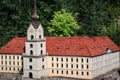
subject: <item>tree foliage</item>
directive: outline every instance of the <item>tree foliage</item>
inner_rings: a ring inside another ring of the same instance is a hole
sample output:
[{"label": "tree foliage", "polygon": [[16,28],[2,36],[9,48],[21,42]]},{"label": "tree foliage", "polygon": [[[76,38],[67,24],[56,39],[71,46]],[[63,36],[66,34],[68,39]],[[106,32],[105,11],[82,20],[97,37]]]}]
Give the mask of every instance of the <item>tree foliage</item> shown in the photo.
[{"label": "tree foliage", "polygon": [[[111,37],[116,43],[120,45],[120,26],[119,26],[116,24],[118,16],[120,16],[120,1],[118,0],[77,0],[41,0],[37,0],[38,14],[40,15],[40,19],[39,20],[43,26],[43,27],[45,31],[45,35],[47,35],[52,36],[53,34],[58,35],[54,33],[50,34],[48,30],[49,30],[48,27],[49,25],[49,28],[53,28],[53,24],[52,17],[54,14],[54,12],[61,11],[59,10],[64,9],[69,13],[73,13],[71,14],[77,21],[77,23],[81,26],[80,29],[74,33],[75,32],[70,32],[69,28],[65,30],[62,30],[65,32],[58,32],[63,34],[62,35],[70,36],[68,35],[86,35],[90,36],[99,35],[105,35]],[[21,37],[26,36],[26,32],[28,27],[32,20],[33,6],[33,0],[0,0],[0,6],[1,4],[0,11],[0,46],[1,46],[5,45],[8,41],[14,37],[18,36]],[[67,24],[64,23],[64,28]],[[66,19],[67,15],[63,18]],[[56,25],[60,26],[57,24],[56,24]],[[58,29],[57,29],[58,31],[60,30]],[[73,30],[75,29],[70,29]],[[62,21],[61,23],[63,23]],[[77,32],[77,34],[75,33]],[[68,34],[69,33],[71,34]]]},{"label": "tree foliage", "polygon": [[80,28],[80,27],[75,20],[74,16],[73,18],[72,15],[72,14],[67,12],[63,9],[61,9],[61,10],[54,13],[53,18],[50,22],[50,27],[48,27],[48,31],[50,35],[55,36],[71,36],[76,35],[76,33]]}]

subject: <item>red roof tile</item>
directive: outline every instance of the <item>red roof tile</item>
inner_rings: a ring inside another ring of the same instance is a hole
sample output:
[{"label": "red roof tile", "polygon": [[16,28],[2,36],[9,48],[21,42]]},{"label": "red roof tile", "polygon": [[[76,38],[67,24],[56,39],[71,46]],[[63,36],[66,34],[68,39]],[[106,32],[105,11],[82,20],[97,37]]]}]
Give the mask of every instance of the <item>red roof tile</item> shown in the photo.
[{"label": "red roof tile", "polygon": [[0,49],[0,54],[22,54],[24,51],[24,49],[26,38],[24,37],[20,38],[14,38],[10,41],[4,46]]},{"label": "red roof tile", "polygon": [[105,53],[106,53],[106,49],[108,48],[112,51],[116,51],[120,50],[118,46],[111,40],[109,39],[111,38],[104,36],[106,37],[99,37],[101,36],[94,37],[90,37],[84,36],[86,37],[47,37],[47,51],[49,54],[50,55],[56,55],[71,56],[94,56],[101,55]]},{"label": "red roof tile", "polygon": [[[101,55],[106,53],[106,49],[109,48],[112,52],[120,50],[120,48],[108,37],[99,37],[101,36],[94,37],[90,37],[84,36],[86,37],[46,37],[46,49],[48,53],[48,55],[61,56],[94,56]],[[5,53],[8,54],[22,54],[24,52],[24,48],[26,39],[25,37],[23,38],[14,38],[7,44],[1,48],[0,53],[5,54]]]}]

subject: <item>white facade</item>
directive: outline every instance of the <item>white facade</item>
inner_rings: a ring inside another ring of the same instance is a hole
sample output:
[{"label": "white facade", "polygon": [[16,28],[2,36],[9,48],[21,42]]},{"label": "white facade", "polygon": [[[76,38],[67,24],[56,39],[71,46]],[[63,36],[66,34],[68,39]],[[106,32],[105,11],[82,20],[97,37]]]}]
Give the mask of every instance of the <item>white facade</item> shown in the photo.
[{"label": "white facade", "polygon": [[[27,34],[27,40],[25,44],[25,53],[23,55],[23,64],[24,62],[23,71],[24,77],[36,78],[40,78],[41,76],[45,76],[48,74],[47,73],[45,69],[47,67],[46,64],[46,58],[45,60],[46,56],[45,58],[46,54],[46,41],[43,34],[43,29],[41,25],[39,25],[39,26],[36,30],[32,24],[31,24],[28,29]],[[42,73],[46,73],[46,74],[40,74]]]},{"label": "white facade", "polygon": [[92,74],[93,78],[97,77],[98,76],[106,73],[112,70],[120,67],[119,64],[119,60],[120,58],[119,57],[120,53],[119,52],[115,52],[111,53],[112,52],[108,53],[107,53],[103,55],[95,57],[92,58]]}]

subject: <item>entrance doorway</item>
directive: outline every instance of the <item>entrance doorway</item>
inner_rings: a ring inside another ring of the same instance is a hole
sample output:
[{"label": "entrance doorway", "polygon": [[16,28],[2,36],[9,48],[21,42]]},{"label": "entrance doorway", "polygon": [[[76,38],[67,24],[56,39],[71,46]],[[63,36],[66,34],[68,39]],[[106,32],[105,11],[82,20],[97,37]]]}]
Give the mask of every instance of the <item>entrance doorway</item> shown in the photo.
[{"label": "entrance doorway", "polygon": [[33,78],[33,75],[31,71],[29,74],[29,78]]}]

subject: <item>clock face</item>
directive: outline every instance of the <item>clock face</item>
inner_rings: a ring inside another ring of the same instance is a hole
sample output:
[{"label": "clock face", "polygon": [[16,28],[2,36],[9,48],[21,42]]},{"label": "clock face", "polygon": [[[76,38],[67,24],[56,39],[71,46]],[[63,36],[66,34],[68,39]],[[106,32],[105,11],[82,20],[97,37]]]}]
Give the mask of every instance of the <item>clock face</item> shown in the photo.
[{"label": "clock face", "polygon": [[30,29],[31,34],[34,30],[32,29]]}]

